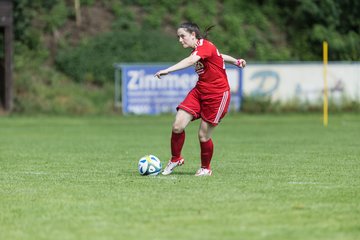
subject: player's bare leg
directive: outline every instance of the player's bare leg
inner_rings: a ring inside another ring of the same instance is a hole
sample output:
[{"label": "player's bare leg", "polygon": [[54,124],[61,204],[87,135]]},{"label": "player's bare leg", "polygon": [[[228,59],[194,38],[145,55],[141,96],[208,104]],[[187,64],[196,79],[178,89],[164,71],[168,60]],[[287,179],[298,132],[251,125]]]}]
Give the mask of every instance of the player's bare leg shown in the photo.
[{"label": "player's bare leg", "polygon": [[216,126],[213,125],[203,120],[201,120],[201,121],[198,134],[199,140],[201,142],[205,142],[211,139],[212,134]]},{"label": "player's bare leg", "polygon": [[183,132],[186,127],[190,122],[193,118],[193,116],[189,113],[181,109],[179,109],[176,115],[175,120],[172,127],[172,131],[176,133],[180,133]]}]

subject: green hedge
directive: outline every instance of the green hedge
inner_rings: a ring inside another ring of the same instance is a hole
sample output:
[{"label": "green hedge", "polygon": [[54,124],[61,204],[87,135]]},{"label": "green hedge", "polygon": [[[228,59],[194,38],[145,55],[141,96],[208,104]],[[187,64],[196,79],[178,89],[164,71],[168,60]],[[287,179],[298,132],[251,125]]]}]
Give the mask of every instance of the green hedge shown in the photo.
[{"label": "green hedge", "polygon": [[178,43],[176,38],[170,37],[155,31],[141,30],[143,31],[131,31],[111,32],[85,42],[74,48],[67,48],[60,51],[56,59],[57,66],[63,71],[73,78],[78,82],[94,82],[98,84],[103,84],[104,82],[113,81],[114,77],[114,63],[137,62],[174,62],[190,53],[185,50]]}]

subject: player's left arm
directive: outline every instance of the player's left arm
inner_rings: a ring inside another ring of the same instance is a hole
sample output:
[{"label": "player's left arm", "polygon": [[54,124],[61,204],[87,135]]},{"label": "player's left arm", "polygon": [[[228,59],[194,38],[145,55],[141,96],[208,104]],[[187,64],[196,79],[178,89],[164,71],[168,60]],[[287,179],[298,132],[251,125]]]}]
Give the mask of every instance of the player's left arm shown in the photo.
[{"label": "player's left arm", "polygon": [[195,54],[191,54],[190,56],[182,60],[176,64],[166,69],[158,71],[155,75],[155,76],[159,78],[163,75],[166,75],[172,72],[176,71],[189,67],[193,65],[198,61],[200,60],[200,56],[199,56]]},{"label": "player's left arm", "polygon": [[246,61],[243,59],[237,59],[231,56],[225,54],[221,54],[221,55],[225,62],[232,64],[241,68],[244,68],[246,65]]}]

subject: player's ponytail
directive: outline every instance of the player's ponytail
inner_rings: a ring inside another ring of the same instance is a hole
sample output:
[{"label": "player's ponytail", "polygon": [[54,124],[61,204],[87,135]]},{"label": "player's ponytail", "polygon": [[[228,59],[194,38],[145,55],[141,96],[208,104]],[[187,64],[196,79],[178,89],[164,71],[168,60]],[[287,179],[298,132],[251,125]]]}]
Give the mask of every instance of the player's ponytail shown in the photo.
[{"label": "player's ponytail", "polygon": [[209,34],[209,31],[214,27],[216,26],[214,25],[213,25],[206,27],[203,35],[204,40],[205,38],[206,40]]},{"label": "player's ponytail", "polygon": [[201,32],[199,26],[195,23],[189,22],[185,22],[180,25],[179,28],[183,28],[188,32],[190,33],[195,32],[195,35],[197,39],[207,39],[209,31],[215,26],[213,25],[212,25],[206,28],[203,35]]}]

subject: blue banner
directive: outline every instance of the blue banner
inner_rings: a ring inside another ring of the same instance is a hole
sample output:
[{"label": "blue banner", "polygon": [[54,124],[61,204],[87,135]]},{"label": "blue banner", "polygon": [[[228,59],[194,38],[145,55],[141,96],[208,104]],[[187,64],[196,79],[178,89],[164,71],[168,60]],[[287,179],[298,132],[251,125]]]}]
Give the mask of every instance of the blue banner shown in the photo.
[{"label": "blue banner", "polygon": [[[153,75],[161,69],[165,69],[171,65],[118,65],[121,67],[122,75],[122,110],[124,114],[143,114],[154,115],[162,113],[171,113],[176,112],[176,108],[181,101],[185,98],[187,94],[196,84],[198,76],[192,67],[188,68],[168,74],[159,79]],[[230,106],[231,110],[239,111],[240,109],[242,92],[242,74],[241,69],[233,67],[227,67],[227,73],[231,90],[231,102]]]}]

